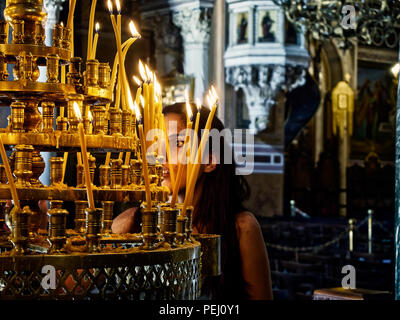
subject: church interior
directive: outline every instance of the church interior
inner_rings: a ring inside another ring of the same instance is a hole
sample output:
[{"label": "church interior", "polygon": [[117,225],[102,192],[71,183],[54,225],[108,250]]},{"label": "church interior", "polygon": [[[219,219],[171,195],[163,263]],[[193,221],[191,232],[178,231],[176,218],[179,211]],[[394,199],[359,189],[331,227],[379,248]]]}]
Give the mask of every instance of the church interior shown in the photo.
[{"label": "church interior", "polygon": [[[201,258],[196,242],[190,241],[174,250],[157,249],[139,257],[134,245],[140,237],[134,234],[129,239],[115,236],[110,231],[100,238],[76,228],[79,201],[81,227],[84,228],[86,189],[73,190],[54,185],[57,161],[66,172],[61,176],[67,186],[86,185],[90,205],[87,174],[81,177],[77,169],[81,160],[74,154],[82,152],[81,173],[94,163],[93,194],[96,201],[102,201],[105,219],[107,202],[112,203],[109,220],[118,216],[125,208],[126,199],[167,202],[159,173],[150,173],[150,184],[156,181],[148,193],[146,177],[140,188],[113,187],[114,172],[119,153],[132,153],[130,168],[144,151],[133,142],[141,137],[130,136],[122,113],[122,135],[79,140],[78,132],[63,131],[61,124],[55,120],[64,117],[64,106],[71,126],[70,109],[73,102],[90,105],[95,120],[95,106],[108,104],[106,110],[116,109],[114,103],[113,89],[91,89],[90,62],[108,63],[108,82],[111,71],[118,67],[118,88],[122,87],[121,106],[129,103],[125,89],[134,94],[138,86],[134,79],[142,62],[155,71],[163,92],[159,95],[163,105],[199,99],[205,106],[211,85],[218,94],[218,108],[215,114],[232,133],[234,149],[245,159],[250,172],[242,173],[252,191],[244,206],[257,217],[268,253],[274,300],[363,300],[363,299],[398,299],[400,296],[397,176],[399,144],[396,132],[398,77],[399,71],[399,27],[397,23],[400,7],[397,1],[286,1],[286,0],[121,0],[110,12],[110,1],[36,0],[31,2],[48,14],[43,22],[42,43],[18,42],[17,10],[11,10],[19,1],[7,0],[0,3],[1,21],[9,21],[11,26],[0,25],[0,129],[21,202],[31,203],[43,194],[53,210],[66,209],[69,215],[49,214],[49,236],[51,248],[66,245],[75,248],[73,253],[48,256],[48,264],[57,264],[61,256],[68,267],[57,276],[67,284],[68,277],[63,272],[76,276],[85,282],[70,292],[65,289],[67,299],[85,291],[85,297],[97,298],[85,285],[91,281],[118,281],[129,277],[121,271],[125,261],[120,256],[112,258],[124,249],[137,256],[139,265],[130,267],[131,278],[149,277],[146,264],[151,254],[161,262],[150,268],[156,277],[168,276],[171,261],[186,258],[187,252],[200,256],[178,266],[188,279],[181,279],[181,289],[133,289],[110,294],[129,295],[129,299],[198,299],[200,268],[195,263]],[[13,193],[3,158],[0,178],[0,300],[32,295],[36,297],[63,295],[40,288],[40,271],[31,273],[23,268],[29,262],[34,269],[36,257],[45,252],[38,238],[48,236],[37,231],[35,239],[17,241],[23,231],[23,222],[14,215],[11,234],[6,230],[7,201]],[[24,156],[45,165],[38,178],[43,186],[24,184],[29,177],[14,169],[26,167]],[[29,80],[23,85],[30,60],[21,52],[42,56],[39,79]],[[71,83],[78,87],[72,68],[79,69],[76,57],[81,57],[85,81],[79,92],[84,98],[71,98]],[[45,104],[31,106],[18,118],[18,101],[54,101],[55,109],[45,120]],[[147,208],[141,236],[145,246],[155,245],[147,230],[155,227],[150,213],[155,209]],[[124,66],[114,64],[120,57],[112,15],[120,19],[120,42],[131,49],[124,51]],[[57,28],[72,27],[72,37],[67,47],[55,45]],[[103,250],[99,266],[77,249],[86,240],[95,252]],[[356,272],[356,287],[345,290],[345,266],[353,266]],[[52,53],[60,64],[56,76],[68,78],[50,83],[49,72]],[[21,255],[21,266],[12,269],[12,250],[31,250],[33,257]],[[212,253],[203,254],[211,260],[202,263],[206,272],[216,273]],[[39,116],[48,134],[25,124]],[[195,239],[214,249],[214,237]],[[105,182],[105,168],[111,154],[111,177]],[[136,32],[141,35],[133,41],[129,21],[135,21]],[[93,150],[85,161],[82,140]],[[103,270],[92,278],[89,271],[82,277],[78,270]],[[96,209],[86,211],[86,219],[95,219]],[[32,22],[26,12],[25,35]],[[49,87],[32,86],[28,93],[29,81]],[[70,24],[71,4],[74,4],[73,24]],[[35,46],[42,46],[53,50],[36,51]],[[143,166],[143,172],[159,169]],[[113,114],[109,110],[110,132]],[[39,283],[21,285],[23,281]]]}]

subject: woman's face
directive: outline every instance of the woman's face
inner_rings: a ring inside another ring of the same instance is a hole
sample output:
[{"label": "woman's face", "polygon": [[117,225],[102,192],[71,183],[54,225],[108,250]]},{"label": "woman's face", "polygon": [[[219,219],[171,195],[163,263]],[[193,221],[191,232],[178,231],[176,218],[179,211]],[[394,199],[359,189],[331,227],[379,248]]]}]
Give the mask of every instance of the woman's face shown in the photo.
[{"label": "woman's face", "polygon": [[[167,135],[169,138],[169,144],[170,154],[171,158],[163,164],[163,179],[162,185],[168,187],[172,194],[172,186],[170,172],[170,168],[174,171],[176,180],[178,172],[178,168],[179,160],[183,151],[183,146],[184,146],[186,126],[180,115],[176,114],[166,114],[165,117],[165,124]],[[179,191],[183,190],[186,186],[186,165],[182,165],[183,172],[181,182],[179,186]],[[172,162],[170,166],[168,162]]]}]

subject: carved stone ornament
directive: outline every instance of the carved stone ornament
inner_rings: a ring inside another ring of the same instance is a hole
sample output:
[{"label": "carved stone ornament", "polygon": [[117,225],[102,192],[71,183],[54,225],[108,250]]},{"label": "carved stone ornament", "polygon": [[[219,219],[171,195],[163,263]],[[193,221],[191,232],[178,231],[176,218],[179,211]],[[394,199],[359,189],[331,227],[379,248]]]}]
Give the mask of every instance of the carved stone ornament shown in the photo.
[{"label": "carved stone ornament", "polygon": [[226,69],[226,82],[232,85],[235,91],[242,89],[245,95],[245,103],[247,107],[250,120],[250,124],[249,128],[255,134],[266,129],[267,127],[269,114],[271,109],[277,102],[277,98],[280,91],[290,91],[299,86],[305,84],[305,67],[300,66],[280,65],[250,65],[246,66],[239,66],[231,67]]}]

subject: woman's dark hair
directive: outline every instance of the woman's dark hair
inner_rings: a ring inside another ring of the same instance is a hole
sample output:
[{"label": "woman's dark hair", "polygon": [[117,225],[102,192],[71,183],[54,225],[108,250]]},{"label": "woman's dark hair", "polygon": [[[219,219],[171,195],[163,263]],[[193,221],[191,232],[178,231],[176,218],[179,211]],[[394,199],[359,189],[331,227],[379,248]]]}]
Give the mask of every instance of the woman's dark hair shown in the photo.
[{"label": "woman's dark hair", "polygon": [[[250,189],[245,179],[241,176],[236,174],[236,167],[233,155],[230,164],[224,162],[224,148],[231,148],[221,134],[220,136],[220,150],[210,150],[211,153],[219,152],[220,157],[220,161],[215,170],[204,174],[198,180],[196,185],[203,184],[201,196],[193,214],[193,224],[200,233],[217,234],[221,235],[221,263],[222,275],[216,289],[212,290],[212,294],[214,299],[225,298],[243,299],[247,298],[241,267],[239,244],[236,231],[236,215],[245,210],[243,203],[248,197],[250,193]],[[176,103],[168,106],[163,109],[164,115],[173,114],[180,115],[185,124],[187,120],[186,115],[186,103]],[[200,113],[199,128],[198,137],[200,142],[202,132],[201,129],[204,129],[210,112],[208,108],[202,106]],[[211,129],[224,130],[224,125],[215,115],[211,125]],[[191,104],[193,115],[193,119],[196,119],[198,110],[194,104]],[[209,138],[209,146],[213,145]]]}]

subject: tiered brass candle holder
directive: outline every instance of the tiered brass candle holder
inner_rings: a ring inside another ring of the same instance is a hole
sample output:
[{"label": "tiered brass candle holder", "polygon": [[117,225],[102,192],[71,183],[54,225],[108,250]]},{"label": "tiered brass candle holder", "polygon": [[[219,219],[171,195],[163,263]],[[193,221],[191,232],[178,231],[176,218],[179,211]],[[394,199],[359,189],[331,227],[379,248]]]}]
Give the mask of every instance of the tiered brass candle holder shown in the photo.
[{"label": "tiered brass candle holder", "polygon": [[[136,156],[140,148],[132,113],[113,106],[113,91],[111,87],[110,65],[93,59],[84,63],[80,57],[71,57],[71,29],[60,24],[54,25],[52,46],[44,45],[45,35],[43,24],[46,18],[42,0],[8,0],[3,15],[12,27],[13,37],[6,42],[6,22],[0,21],[0,108],[10,108],[9,126],[0,129],[0,134],[6,148],[12,152],[8,160],[13,174],[20,203],[36,204],[36,208],[26,206],[14,207],[9,213],[5,208],[6,199],[13,199],[3,166],[0,166],[0,227],[7,223],[10,232],[0,231],[0,299],[53,299],[196,299],[199,295],[201,271],[207,263],[203,255],[200,269],[200,251],[207,249],[191,238],[191,228],[179,213],[179,209],[167,209],[169,190],[161,185],[162,177],[161,158],[149,167],[152,210],[141,209],[141,232],[118,235],[111,232],[112,219],[119,213],[113,211],[117,203],[128,203],[137,208],[146,199],[141,159]],[[83,166],[65,167],[67,157],[76,159],[81,147],[78,132],[79,120],[73,108],[78,103],[85,127],[87,151],[90,155],[90,175],[96,208],[89,210]],[[37,205],[40,200],[49,200],[48,229],[32,231],[31,217],[38,212]],[[41,286],[42,268],[47,264],[57,269],[57,290],[48,290]],[[46,186],[39,181],[46,166],[50,167],[50,182]],[[110,163],[99,164],[100,153],[113,152]],[[46,66],[47,82],[39,82],[39,66]],[[76,170],[77,178],[73,185],[65,183],[72,170]],[[133,155],[125,165],[117,154],[129,152]],[[43,152],[59,152],[45,164]],[[213,275],[219,274],[219,261],[213,260],[214,268]],[[71,213],[65,209],[67,200],[75,205]],[[75,223],[74,229],[67,229],[67,216]],[[9,80],[8,67],[13,69],[14,80]],[[61,79],[63,67],[67,68],[66,79]],[[87,114],[90,109],[93,119],[91,124]],[[71,282],[81,289],[74,291]],[[215,252],[210,246],[208,252]]]}]

